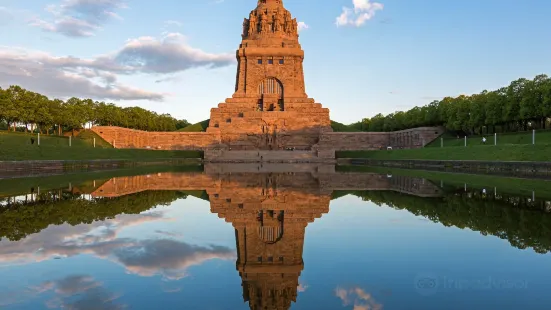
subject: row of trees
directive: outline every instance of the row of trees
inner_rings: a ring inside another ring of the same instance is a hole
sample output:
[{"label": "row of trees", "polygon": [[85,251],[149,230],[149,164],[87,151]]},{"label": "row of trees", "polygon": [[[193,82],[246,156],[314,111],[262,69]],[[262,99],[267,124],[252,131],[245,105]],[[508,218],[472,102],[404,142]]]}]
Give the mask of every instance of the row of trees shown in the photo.
[{"label": "row of trees", "polygon": [[532,80],[522,78],[511,82],[509,86],[492,91],[485,90],[481,93],[468,96],[462,95],[454,98],[450,97],[434,101],[427,105],[413,108],[405,112],[396,112],[385,116],[379,114],[371,118],[366,118],[361,121],[350,125],[357,130],[382,132],[380,131],[392,131],[425,126],[443,126],[448,130],[470,134],[480,134],[494,132],[511,132],[532,129],[545,129],[551,114],[551,79],[546,75],[538,75]]},{"label": "row of trees", "polygon": [[186,120],[178,120],[167,114],[160,114],[137,107],[122,108],[110,103],[100,102],[89,99],[70,98],[66,101],[51,99],[43,95],[25,89],[19,86],[11,86],[6,89],[0,88],[0,123],[4,123],[6,129],[15,131],[18,127],[23,126],[25,130],[37,130],[46,134],[53,132],[62,135],[64,131],[77,130],[86,126],[105,125],[116,126],[151,131],[174,131],[190,125]]}]

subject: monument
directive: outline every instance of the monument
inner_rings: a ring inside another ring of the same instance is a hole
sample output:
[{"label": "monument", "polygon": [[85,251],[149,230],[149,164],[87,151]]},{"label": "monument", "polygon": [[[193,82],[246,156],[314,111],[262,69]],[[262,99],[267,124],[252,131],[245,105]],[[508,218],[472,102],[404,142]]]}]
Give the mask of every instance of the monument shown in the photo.
[{"label": "monument", "polygon": [[160,150],[203,150],[205,162],[335,162],[335,151],[354,150],[375,150],[389,147],[402,148],[418,148],[427,144],[443,133],[441,128],[417,128],[394,132],[333,132],[328,109],[307,96],[305,87],[303,65],[304,53],[299,42],[298,22],[284,6],[282,0],[258,0],[257,6],[243,22],[240,45],[236,52],[237,68],[234,94],[211,110],[209,126],[205,132],[148,132],[117,127],[99,126],[91,129],[116,148],[140,148]]},{"label": "monument", "polygon": [[235,86],[235,92],[232,97],[211,110],[210,125],[206,132],[220,135],[221,140],[220,149],[238,151],[248,150],[299,150],[310,151],[319,141],[323,132],[332,132],[328,109],[321,106],[306,95],[303,68],[304,52],[300,46],[297,20],[285,9],[281,0],[259,0],[257,6],[244,21],[243,26],[242,40],[236,53],[238,65]]}]

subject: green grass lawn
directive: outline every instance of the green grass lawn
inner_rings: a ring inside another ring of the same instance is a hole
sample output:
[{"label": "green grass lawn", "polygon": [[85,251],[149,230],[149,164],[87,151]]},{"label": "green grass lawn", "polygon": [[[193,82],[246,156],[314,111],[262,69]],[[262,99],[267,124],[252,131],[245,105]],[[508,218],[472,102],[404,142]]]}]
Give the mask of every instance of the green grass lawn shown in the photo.
[{"label": "green grass lawn", "polygon": [[[532,131],[525,131],[527,132],[505,133],[497,133],[497,145],[522,144],[532,145]],[[467,137],[467,146],[472,146],[483,145],[482,138],[486,137],[487,140],[486,145],[494,145],[494,137],[493,133],[488,135],[474,136]],[[449,134],[445,134],[440,138],[443,138],[443,143],[444,147],[464,146],[464,137],[457,138],[457,136],[453,136]],[[541,144],[551,144],[551,130],[536,130],[536,145]],[[441,147],[441,140],[439,137],[427,145],[427,147]]]},{"label": "green grass lawn", "polygon": [[194,124],[190,125],[179,130],[179,131],[184,132],[205,132],[209,125],[210,119],[208,119],[201,122]]},{"label": "green grass lawn", "polygon": [[[164,159],[197,158],[202,157],[202,152],[198,151],[168,151],[146,150],[120,149],[115,149],[94,133],[90,131],[85,131],[78,136],[71,138],[71,146],[69,146],[69,137],[65,137],[40,135],[40,145],[37,144],[37,134],[14,133],[0,132],[0,161],[31,160],[78,160],[111,159],[143,160]],[[35,137],[35,145],[31,144],[31,137]],[[93,138],[96,138],[96,147],[93,146]]]},{"label": "green grass lawn", "polygon": [[500,145],[496,146],[490,145],[482,146],[433,148],[429,147],[418,149],[388,150],[376,151],[342,151],[336,152],[337,158],[363,158],[387,160],[412,159],[425,160],[477,160],[500,161],[551,161],[551,145]]}]

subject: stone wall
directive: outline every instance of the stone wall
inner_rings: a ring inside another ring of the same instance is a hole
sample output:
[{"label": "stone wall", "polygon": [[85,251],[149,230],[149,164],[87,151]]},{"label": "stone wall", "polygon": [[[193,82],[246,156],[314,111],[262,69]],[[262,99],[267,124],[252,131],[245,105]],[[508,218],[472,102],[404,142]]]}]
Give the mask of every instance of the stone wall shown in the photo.
[{"label": "stone wall", "polygon": [[[228,160],[238,159],[233,155],[242,155],[248,157],[260,157],[253,142],[263,137],[262,133],[256,132],[242,119],[237,122],[243,120],[243,130],[232,135],[228,133],[221,134],[220,128],[211,128],[206,132],[149,132],[118,127],[101,126],[93,127],[93,131],[116,148],[129,148],[167,150],[205,150],[210,149],[209,154],[206,158],[221,159],[226,155]],[[325,158],[334,158],[333,151],[357,150],[374,150],[388,147],[399,148],[419,148],[431,142],[443,133],[443,129],[435,127],[423,127],[393,132],[322,132],[318,143],[311,152],[315,152],[314,157]],[[286,142],[285,145],[294,146],[293,141],[305,142],[309,138],[315,139],[316,134],[303,134],[309,130],[307,128],[302,132],[296,127],[297,136],[291,131],[289,136],[281,138]],[[299,159],[308,157],[301,153],[279,153],[276,149],[277,154],[270,155],[266,153],[265,158],[281,158],[287,160]],[[230,151],[224,148],[235,146],[237,150]],[[249,129],[252,133],[245,135],[245,129]],[[239,154],[232,151],[243,150]],[[248,153],[245,144],[250,146]],[[226,143],[230,137],[232,142]],[[305,150],[306,154],[311,151]]]},{"label": "stone wall", "polygon": [[402,131],[390,132],[326,132],[321,136],[318,148],[325,150],[331,149],[336,151],[357,150],[371,150],[386,149],[387,147],[398,148],[419,148],[424,146],[431,142],[438,137],[444,132],[444,128],[434,127],[421,127]]},{"label": "stone wall", "polygon": [[216,134],[201,132],[149,132],[124,128],[108,126],[97,126],[92,128],[93,131],[116,148],[148,149],[165,150],[204,150],[215,145],[219,144],[219,139]]}]

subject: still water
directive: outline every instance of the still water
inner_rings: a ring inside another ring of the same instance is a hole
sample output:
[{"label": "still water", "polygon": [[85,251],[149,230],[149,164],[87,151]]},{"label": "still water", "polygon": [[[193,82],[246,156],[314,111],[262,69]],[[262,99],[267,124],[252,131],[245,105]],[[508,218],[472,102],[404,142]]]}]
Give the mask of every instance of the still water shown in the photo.
[{"label": "still water", "polygon": [[206,166],[199,171],[168,169],[102,173],[0,182],[0,309],[7,309],[381,309],[549,309],[551,281],[551,182],[433,174],[417,176],[412,173],[340,171],[331,166],[281,166],[222,165]]}]

